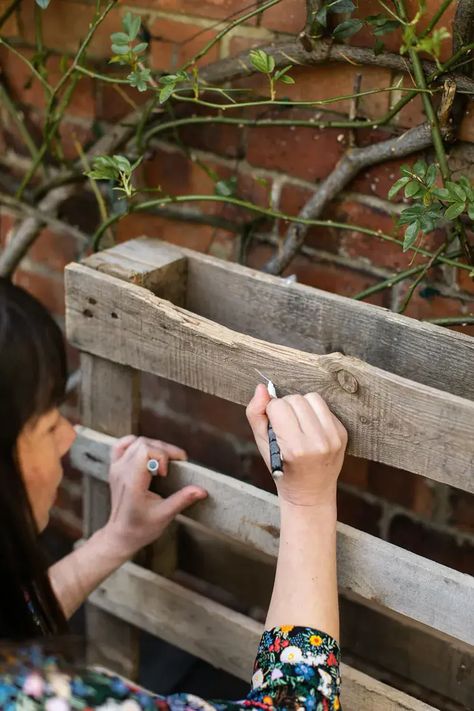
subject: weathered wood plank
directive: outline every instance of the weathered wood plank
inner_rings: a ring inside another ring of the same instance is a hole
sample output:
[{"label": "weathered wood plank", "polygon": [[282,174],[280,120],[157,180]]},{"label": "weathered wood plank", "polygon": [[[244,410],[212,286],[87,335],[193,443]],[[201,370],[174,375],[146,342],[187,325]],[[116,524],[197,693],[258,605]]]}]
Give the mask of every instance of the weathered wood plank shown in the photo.
[{"label": "weathered wood plank", "polygon": [[[127,563],[93,593],[92,599],[97,606],[110,611],[140,628],[178,646],[218,667],[246,680],[250,680],[254,659],[262,631],[262,625],[249,618],[193,592],[175,583],[131,563]],[[398,711],[402,709],[414,711],[434,711],[432,707],[373,679],[343,664],[341,674],[343,681],[342,706],[349,711]]]},{"label": "weathered wood plank", "polygon": [[[127,367],[82,353],[81,358],[81,416],[84,424],[117,437],[137,431],[138,422],[139,388],[138,373]],[[121,674],[135,680],[138,674],[139,652],[139,634],[137,629],[113,615],[110,611],[97,609],[90,603],[85,606],[86,628],[88,642],[88,662],[92,664],[100,664],[112,666]],[[84,528],[86,535],[90,535],[106,523],[110,510],[110,502],[108,486],[101,481],[90,479],[84,481]]]},{"label": "weathered wood plank", "polygon": [[[338,580],[340,592],[351,593],[382,607],[388,608],[466,642],[474,645],[474,578],[419,556],[365,533],[338,523]],[[276,496],[233,478],[222,475],[189,462],[171,462],[169,477],[157,480],[158,491],[165,496],[188,484],[197,484],[204,487],[209,493],[208,499],[186,510],[185,515],[210,529],[238,540],[254,549],[271,556],[277,556],[279,540],[279,508]],[[114,439],[89,430],[79,429],[79,436],[72,450],[72,461],[77,468],[94,477],[105,479],[107,472],[108,451]]]},{"label": "weathered wood plank", "polygon": [[[234,330],[275,343],[318,354],[341,352],[408,379],[474,400],[474,384],[470,372],[474,349],[474,339],[469,336],[391,312],[386,309],[299,284],[288,284],[280,278],[180,247],[179,251],[188,261],[186,308]],[[162,252],[179,249],[159,240],[144,237],[121,244],[100,254],[103,262],[120,258],[124,261],[138,259],[150,269],[160,262]],[[173,301],[172,293],[168,298]]]},{"label": "weathered wood plank", "polygon": [[67,267],[67,313],[68,335],[73,344],[82,350],[165,377],[241,404],[248,403],[259,376],[254,372],[257,367],[274,380],[281,393],[319,391],[350,431],[349,452],[361,457],[390,464],[469,491],[474,491],[474,402],[413,382],[340,354],[318,356],[260,340],[230,330],[161,299],[144,289],[78,264]]}]

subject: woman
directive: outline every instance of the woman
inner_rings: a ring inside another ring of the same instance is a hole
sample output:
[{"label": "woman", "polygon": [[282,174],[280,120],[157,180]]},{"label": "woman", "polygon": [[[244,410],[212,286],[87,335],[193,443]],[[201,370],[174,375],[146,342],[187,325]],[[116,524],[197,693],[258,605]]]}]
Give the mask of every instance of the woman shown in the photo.
[{"label": "woman", "polygon": [[[347,440],[346,432],[318,394],[295,395],[271,401],[265,387],[259,384],[246,412],[260,451],[268,466],[268,421],[272,422],[284,459],[285,475],[277,483],[281,512],[280,546],[274,589],[248,698],[237,702],[206,702],[184,694],[158,698],[127,686],[119,679],[91,670],[65,672],[63,662],[46,654],[45,643],[58,645],[67,631],[67,620],[104,578],[162,533],[177,514],[208,494],[197,486],[188,486],[164,501],[149,491],[150,477],[146,467],[149,457],[159,459],[161,475],[166,475],[168,460],[186,458],[184,451],[159,441],[130,436],[120,439],[113,452],[110,469],[111,509],[110,521],[83,546],[48,570],[36,540],[46,525],[62,475],[61,458],[70,448],[75,438],[73,427],[58,411],[64,397],[67,371],[62,333],[43,307],[30,294],[6,281],[0,280],[0,569],[2,580],[0,607],[0,637],[5,641],[0,666],[0,708],[60,711],[71,708],[176,709],[300,708],[321,710],[339,709],[339,627],[336,576],[336,486]],[[17,645],[13,654],[10,640],[38,640],[43,646]]]}]

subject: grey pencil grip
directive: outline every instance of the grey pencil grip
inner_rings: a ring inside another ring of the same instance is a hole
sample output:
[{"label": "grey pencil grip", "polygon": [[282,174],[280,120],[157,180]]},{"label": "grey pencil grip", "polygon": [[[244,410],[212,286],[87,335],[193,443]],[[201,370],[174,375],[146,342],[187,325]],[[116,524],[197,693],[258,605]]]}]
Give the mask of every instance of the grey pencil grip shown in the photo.
[{"label": "grey pencil grip", "polygon": [[283,466],[281,454],[277,439],[271,424],[268,424],[268,434],[270,453],[270,464],[272,475],[277,478],[283,475]]}]

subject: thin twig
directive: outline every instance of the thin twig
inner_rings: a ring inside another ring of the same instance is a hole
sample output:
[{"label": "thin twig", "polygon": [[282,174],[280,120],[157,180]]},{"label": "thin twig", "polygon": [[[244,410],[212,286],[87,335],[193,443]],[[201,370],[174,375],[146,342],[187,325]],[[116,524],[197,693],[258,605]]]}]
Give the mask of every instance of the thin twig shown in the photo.
[{"label": "thin twig", "polygon": [[444,242],[436,251],[427,263],[425,264],[415,280],[411,285],[404,298],[403,301],[398,310],[399,313],[404,313],[409,304],[414,293],[417,287],[424,278],[428,272],[435,264],[447,246],[447,242]]}]

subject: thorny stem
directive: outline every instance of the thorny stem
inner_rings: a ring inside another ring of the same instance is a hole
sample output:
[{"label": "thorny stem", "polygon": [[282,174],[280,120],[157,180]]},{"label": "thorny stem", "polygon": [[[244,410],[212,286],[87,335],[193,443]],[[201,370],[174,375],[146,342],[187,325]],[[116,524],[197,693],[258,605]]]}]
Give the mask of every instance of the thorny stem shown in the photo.
[{"label": "thorny stem", "polygon": [[[237,198],[214,195],[181,195],[172,197],[168,196],[141,203],[129,205],[128,209],[126,214],[145,211],[165,205],[192,202],[217,202],[231,204],[268,217],[311,226],[328,226],[346,230],[356,230],[364,234],[372,236],[403,246],[403,241],[381,231],[349,224],[350,223],[341,223],[330,220],[307,219],[288,215],[279,211],[259,206]],[[123,214],[115,214],[109,218],[107,222],[101,225],[93,236],[93,246],[96,251],[100,246],[100,241],[104,231],[120,219]],[[470,266],[447,257],[439,256],[439,261],[444,263],[468,271],[473,270]],[[410,250],[414,252],[431,258],[433,254],[424,248],[412,246]]]},{"label": "thorny stem", "polygon": [[13,1],[6,9],[0,17],[0,29],[2,28],[5,23],[13,13],[20,4],[22,0],[13,0]]},{"label": "thorny stem", "polygon": [[460,316],[440,318],[422,319],[424,321],[436,325],[444,326],[465,325],[470,325],[474,324],[474,315],[471,314],[466,316]]},{"label": "thorny stem", "polygon": [[430,20],[428,25],[419,37],[423,38],[430,34],[444,14],[450,5],[452,4],[453,0],[444,0],[439,7]]},{"label": "thorny stem", "polygon": [[447,246],[447,242],[444,242],[436,251],[427,263],[424,265],[422,270],[410,287],[402,303],[398,309],[399,313],[404,313],[416,289],[419,284],[423,279],[427,273],[434,265],[440,256]]}]

